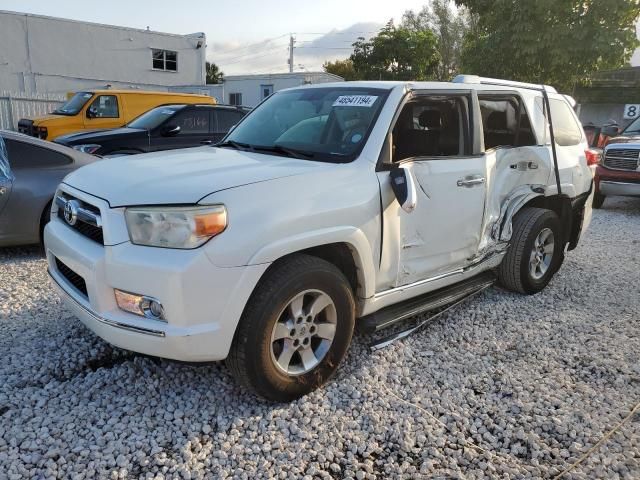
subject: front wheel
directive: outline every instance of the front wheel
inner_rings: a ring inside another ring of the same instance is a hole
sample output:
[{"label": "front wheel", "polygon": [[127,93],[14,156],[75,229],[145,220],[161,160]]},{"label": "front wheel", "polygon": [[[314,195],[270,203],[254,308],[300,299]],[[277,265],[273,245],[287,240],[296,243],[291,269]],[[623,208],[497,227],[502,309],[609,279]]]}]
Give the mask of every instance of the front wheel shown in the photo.
[{"label": "front wheel", "polygon": [[555,212],[546,209],[527,207],[518,213],[514,219],[511,243],[504,258],[497,271],[500,283],[508,289],[525,294],[534,294],[544,289],[560,266],[564,256],[560,222]]},{"label": "front wheel", "polygon": [[334,265],[315,257],[304,255],[296,255],[280,261],[273,265],[252,295],[241,318],[227,362],[231,371],[240,382],[266,398],[276,401],[289,401],[309,393],[327,381],[334,373],[345,355],[351,340],[355,321],[355,303],[350,284],[342,273]]}]

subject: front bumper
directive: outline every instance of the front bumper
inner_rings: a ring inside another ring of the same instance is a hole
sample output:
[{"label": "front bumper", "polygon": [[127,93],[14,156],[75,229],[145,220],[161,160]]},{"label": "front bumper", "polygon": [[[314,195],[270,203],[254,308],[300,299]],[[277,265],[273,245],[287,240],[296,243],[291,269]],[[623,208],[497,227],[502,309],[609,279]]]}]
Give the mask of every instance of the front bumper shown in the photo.
[{"label": "front bumper", "polygon": [[640,183],[630,183],[626,182],[605,180],[601,180],[599,183],[599,190],[602,195],[609,196],[640,196]]},{"label": "front bumper", "polygon": [[[248,298],[268,264],[220,269],[211,263],[203,248],[192,250],[176,250],[136,246],[128,242],[107,246],[99,245],[68,226],[55,214],[45,228],[44,239],[49,271],[53,284],[70,310],[90,329],[109,343],[121,348],[153,356],[191,362],[223,360],[228,354],[236,328]],[[160,299],[165,309],[166,322],[138,316],[119,309],[116,303],[114,289],[147,295]],[[58,268],[56,258],[82,278],[86,285],[86,294],[76,288]]]}]

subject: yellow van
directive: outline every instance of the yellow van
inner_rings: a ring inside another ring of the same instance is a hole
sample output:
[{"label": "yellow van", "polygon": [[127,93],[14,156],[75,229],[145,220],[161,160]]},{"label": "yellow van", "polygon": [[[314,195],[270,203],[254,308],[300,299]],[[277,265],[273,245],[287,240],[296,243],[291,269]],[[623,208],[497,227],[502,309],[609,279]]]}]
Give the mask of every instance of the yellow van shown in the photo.
[{"label": "yellow van", "polygon": [[68,101],[48,115],[21,119],[18,124],[19,132],[46,140],[52,140],[59,136],[85,129],[107,129],[121,127],[143,113],[155,107],[168,104],[216,104],[215,99],[209,96],[192,94],[145,91],[117,90],[87,90],[68,95]]}]

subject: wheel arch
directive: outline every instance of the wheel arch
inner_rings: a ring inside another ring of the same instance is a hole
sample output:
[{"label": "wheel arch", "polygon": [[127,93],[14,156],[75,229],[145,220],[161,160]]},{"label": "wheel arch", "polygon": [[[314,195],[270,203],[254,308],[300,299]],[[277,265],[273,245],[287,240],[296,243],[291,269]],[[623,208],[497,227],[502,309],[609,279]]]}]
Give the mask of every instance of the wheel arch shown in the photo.
[{"label": "wheel arch", "polygon": [[250,264],[263,263],[273,263],[294,254],[306,254],[320,258],[333,264],[344,273],[357,297],[367,298],[373,295],[375,286],[375,270],[371,247],[364,232],[354,227],[342,227],[322,230],[308,233],[276,242],[263,248],[251,258]]}]

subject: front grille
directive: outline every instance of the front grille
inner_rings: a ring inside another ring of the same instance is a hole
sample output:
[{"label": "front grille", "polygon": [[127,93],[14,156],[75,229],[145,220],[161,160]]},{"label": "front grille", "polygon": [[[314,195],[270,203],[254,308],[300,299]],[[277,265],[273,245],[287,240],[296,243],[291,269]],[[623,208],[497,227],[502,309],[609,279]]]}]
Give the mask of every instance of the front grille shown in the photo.
[{"label": "front grille", "polygon": [[[94,225],[91,223],[87,223],[80,218],[79,217],[74,225],[69,225],[64,216],[64,207],[58,204],[58,217],[66,224],[84,236],[99,244],[104,245],[103,230],[101,226]],[[80,202],[81,208],[92,213],[98,218],[100,218],[100,213],[99,209],[91,205],[81,201],[65,193],[66,194],[58,194],[64,201],[75,200]]]},{"label": "front grille", "polygon": [[87,289],[85,280],[66,265],[62,262],[56,257],[55,261],[58,271],[66,280],[86,297],[88,297]]},{"label": "front grille", "polygon": [[604,166],[613,169],[634,171],[638,169],[639,165],[640,149],[608,149],[605,153]]},{"label": "front grille", "polygon": [[33,121],[31,120],[21,119],[18,123],[18,131],[21,133],[31,136],[35,136],[34,128],[33,127]]}]

